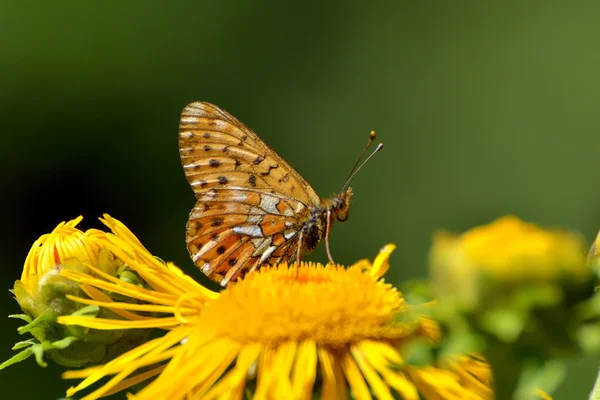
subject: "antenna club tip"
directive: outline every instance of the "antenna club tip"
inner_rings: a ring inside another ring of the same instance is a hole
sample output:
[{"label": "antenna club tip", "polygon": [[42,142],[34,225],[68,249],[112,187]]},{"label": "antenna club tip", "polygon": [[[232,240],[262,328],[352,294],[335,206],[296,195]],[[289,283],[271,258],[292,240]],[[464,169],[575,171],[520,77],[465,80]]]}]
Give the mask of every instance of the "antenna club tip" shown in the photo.
[{"label": "antenna club tip", "polygon": [[383,147],[383,143],[379,143],[376,148],[375,151],[375,152],[380,151]]},{"label": "antenna club tip", "polygon": [[376,132],[373,130],[370,132],[370,136],[371,140],[374,140],[376,136]]}]

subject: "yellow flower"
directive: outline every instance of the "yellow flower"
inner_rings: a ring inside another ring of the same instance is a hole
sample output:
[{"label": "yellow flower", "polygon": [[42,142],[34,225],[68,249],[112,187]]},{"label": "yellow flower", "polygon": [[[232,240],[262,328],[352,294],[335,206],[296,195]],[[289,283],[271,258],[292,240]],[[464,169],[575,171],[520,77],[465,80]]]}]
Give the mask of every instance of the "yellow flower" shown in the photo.
[{"label": "yellow flower", "polygon": [[[104,365],[65,373],[64,378],[84,379],[66,394],[71,396],[108,377],[113,377],[82,399],[90,400],[123,390],[141,382],[147,383],[146,387],[132,397],[136,399],[176,399],[199,398],[240,399],[249,393],[256,399],[328,399],[347,398],[350,392],[356,399],[392,399],[395,393],[406,399],[416,399],[427,393],[446,395],[456,399],[490,399],[488,394],[474,394],[467,380],[455,379],[458,373],[468,376],[466,368],[448,375],[443,368],[418,368],[407,365],[399,349],[404,344],[414,339],[433,341],[427,332],[440,333],[426,326],[430,321],[420,317],[398,323],[400,314],[413,315],[399,292],[380,278],[387,269],[392,246],[386,246],[372,264],[364,260],[349,268],[301,262],[300,267],[284,265],[262,269],[229,286],[219,294],[209,291],[192,280],[171,264],[160,264],[119,221],[106,217],[105,223],[116,233],[105,246],[149,282],[153,290],[126,287],[116,282],[109,288],[123,294],[146,300],[148,304],[135,310],[161,312],[161,317],[127,321],[70,316],[60,318],[61,323],[104,329],[147,327],[160,327],[168,330],[165,336],[154,339]],[[104,283],[84,273],[65,271],[69,278],[93,287]],[[86,304],[113,307],[117,304],[78,299]],[[448,378],[441,387],[435,378],[441,376]],[[119,304],[120,309],[134,310],[127,304]]]},{"label": "yellow flower", "polygon": [[520,382],[520,378],[533,354],[540,363],[579,351],[580,347],[576,340],[581,324],[577,306],[593,294],[593,274],[587,263],[584,242],[578,235],[562,230],[540,228],[536,225],[524,222],[513,216],[505,216],[487,225],[474,228],[460,235],[437,234],[430,253],[430,266],[435,295],[439,301],[436,316],[444,325],[446,334],[446,347],[460,342],[462,351],[476,350],[482,353],[495,371],[495,392],[498,397],[512,396],[515,391],[535,386],[534,382]]},{"label": "yellow flower", "polygon": [[487,225],[474,228],[460,235],[440,233],[435,236],[430,255],[431,273],[440,299],[452,298],[467,308],[475,306],[483,297],[496,295],[495,287],[520,286],[527,282],[539,283],[554,282],[578,285],[589,283],[593,273],[586,263],[585,244],[578,235],[564,231],[542,229],[536,225],[524,222],[513,216],[505,216]]},{"label": "yellow flower", "polygon": [[26,347],[23,351],[1,365],[0,370],[35,354],[38,365],[45,366],[43,355],[64,366],[75,367],[91,365],[105,362],[145,341],[148,330],[127,330],[97,331],[74,326],[66,326],[57,323],[57,317],[67,315],[87,315],[91,318],[126,318],[130,316],[116,309],[106,308],[102,310],[95,306],[88,307],[82,302],[72,300],[83,297],[105,301],[112,301],[114,294],[100,291],[101,287],[93,288],[69,279],[67,274],[94,274],[105,282],[112,281],[140,286],[144,284],[136,274],[104,248],[101,243],[113,235],[93,229],[84,232],[76,228],[82,217],[78,217],[70,221],[61,223],[50,233],[42,235],[33,245],[24,264],[21,280],[16,281],[13,292],[17,301],[26,314],[14,316],[28,323],[18,329],[21,334],[29,333],[37,339],[17,344],[14,349]]}]

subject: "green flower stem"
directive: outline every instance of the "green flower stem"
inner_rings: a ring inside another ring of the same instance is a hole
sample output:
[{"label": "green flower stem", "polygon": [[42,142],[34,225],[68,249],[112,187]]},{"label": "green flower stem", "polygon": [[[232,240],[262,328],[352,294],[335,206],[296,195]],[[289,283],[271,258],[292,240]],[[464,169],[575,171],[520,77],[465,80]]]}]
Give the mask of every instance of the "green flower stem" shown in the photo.
[{"label": "green flower stem", "polygon": [[515,358],[513,352],[508,348],[500,344],[495,344],[488,348],[485,355],[492,368],[494,393],[496,399],[506,400],[515,399],[517,390],[523,369],[523,365],[522,361]]}]

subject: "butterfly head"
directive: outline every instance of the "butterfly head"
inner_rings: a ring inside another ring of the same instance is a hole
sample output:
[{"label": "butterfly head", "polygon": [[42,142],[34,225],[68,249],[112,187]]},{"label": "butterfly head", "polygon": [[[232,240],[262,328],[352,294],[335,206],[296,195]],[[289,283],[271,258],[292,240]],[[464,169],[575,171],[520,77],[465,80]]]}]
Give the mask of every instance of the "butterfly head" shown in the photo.
[{"label": "butterfly head", "polygon": [[346,221],[349,215],[349,210],[352,197],[353,193],[352,188],[348,188],[347,190],[342,192],[337,196],[332,199],[331,204],[331,210],[334,215],[338,221],[342,222]]}]

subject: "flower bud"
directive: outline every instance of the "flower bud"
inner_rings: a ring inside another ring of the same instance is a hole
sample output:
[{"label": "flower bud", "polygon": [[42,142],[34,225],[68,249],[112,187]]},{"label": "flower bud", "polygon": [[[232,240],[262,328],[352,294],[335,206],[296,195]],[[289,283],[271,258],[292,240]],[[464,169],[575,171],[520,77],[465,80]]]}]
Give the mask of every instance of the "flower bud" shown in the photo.
[{"label": "flower bud", "polygon": [[[94,269],[114,277],[127,276],[129,283],[139,277],[99,244],[102,238],[109,234],[93,229],[83,232],[75,227],[83,218],[79,217],[71,221],[59,224],[51,233],[41,236],[33,245],[26,259],[21,278],[15,282],[13,292],[18,303],[25,314],[18,317],[29,323],[19,329],[20,334],[31,333],[37,340],[19,354],[0,366],[1,369],[30,355],[35,355],[39,364],[45,366],[41,355],[46,355],[58,364],[71,367],[77,367],[105,362],[141,343],[147,336],[148,330],[96,330],[73,325],[63,325],[56,322],[59,316],[84,314],[88,316],[117,319],[123,318],[111,310],[81,303],[73,300],[74,297],[88,299],[95,294],[110,299],[111,293],[87,292],[84,286],[63,276],[60,272],[67,270],[94,275]],[[119,302],[123,299],[112,299]]]},{"label": "flower bud", "polygon": [[434,285],[440,300],[449,301],[463,309],[476,309],[491,303],[495,304],[526,286],[542,288],[548,286],[557,287],[569,292],[580,292],[582,296],[587,296],[591,287],[592,272],[586,263],[585,245],[580,236],[570,232],[555,230],[545,230],[535,225],[524,222],[513,216],[505,216],[487,225],[474,228],[460,235],[454,235],[443,232],[436,235],[430,254],[430,267]]},{"label": "flower bud", "polygon": [[545,353],[558,352],[574,348],[574,306],[593,295],[593,273],[587,264],[585,246],[580,236],[566,231],[543,229],[533,224],[524,222],[513,216],[506,216],[487,225],[474,228],[460,235],[441,233],[436,235],[430,254],[430,266],[434,289],[440,304],[445,306],[447,315],[461,316],[461,330],[467,329],[472,334],[490,335],[503,343],[527,342],[527,346],[533,346]]}]

